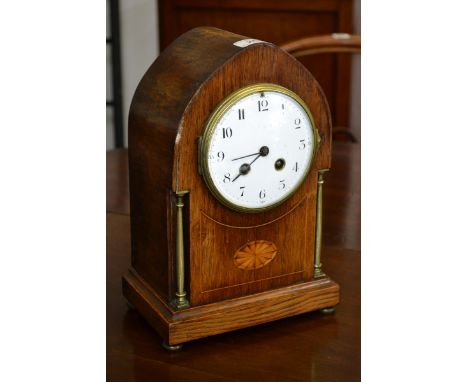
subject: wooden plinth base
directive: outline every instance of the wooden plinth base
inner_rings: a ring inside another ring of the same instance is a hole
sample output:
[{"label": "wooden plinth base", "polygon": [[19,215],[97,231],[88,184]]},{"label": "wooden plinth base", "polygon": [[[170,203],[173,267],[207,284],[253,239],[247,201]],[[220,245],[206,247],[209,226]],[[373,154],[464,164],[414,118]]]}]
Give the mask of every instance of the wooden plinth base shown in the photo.
[{"label": "wooden plinth base", "polygon": [[128,274],[123,277],[123,294],[127,299],[144,317],[169,345],[174,345],[205,337],[251,326],[307,312],[335,306],[339,301],[339,285],[326,276],[310,282],[306,282],[234,299],[193,307],[178,311],[175,310],[165,302],[142,280],[134,270],[130,270]]}]

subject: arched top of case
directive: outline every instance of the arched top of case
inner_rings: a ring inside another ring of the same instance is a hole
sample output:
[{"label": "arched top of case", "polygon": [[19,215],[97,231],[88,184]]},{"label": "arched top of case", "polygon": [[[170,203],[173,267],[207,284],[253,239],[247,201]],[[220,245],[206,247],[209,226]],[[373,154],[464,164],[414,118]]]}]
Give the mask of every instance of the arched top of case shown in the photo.
[{"label": "arched top of case", "polygon": [[252,41],[247,37],[210,27],[200,27],[187,32],[174,41],[152,64],[138,85],[131,105],[129,117],[129,159],[134,171],[146,172],[146,176],[157,176],[161,187],[169,188],[176,192],[180,190],[190,190],[202,181],[198,173],[198,139],[203,133],[206,122],[210,114],[223,99],[236,90],[255,83],[274,83],[290,89],[301,97],[312,112],[321,140],[315,159],[315,169],[330,168],[331,152],[331,120],[327,102],[319,84],[305,67],[289,54],[272,44],[266,42]]}]

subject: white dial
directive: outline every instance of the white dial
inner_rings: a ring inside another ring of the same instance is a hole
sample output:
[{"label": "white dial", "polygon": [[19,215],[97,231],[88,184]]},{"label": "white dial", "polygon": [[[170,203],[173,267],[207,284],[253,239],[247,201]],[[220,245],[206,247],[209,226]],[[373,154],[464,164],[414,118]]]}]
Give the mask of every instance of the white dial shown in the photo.
[{"label": "white dial", "polygon": [[294,93],[277,85],[267,84],[259,84],[240,90],[232,95],[220,105],[210,118],[203,140],[202,159],[203,174],[210,190],[224,204],[234,209],[250,211],[260,211],[277,205],[292,195],[307,175],[316,147],[316,134],[311,116],[302,100]]}]

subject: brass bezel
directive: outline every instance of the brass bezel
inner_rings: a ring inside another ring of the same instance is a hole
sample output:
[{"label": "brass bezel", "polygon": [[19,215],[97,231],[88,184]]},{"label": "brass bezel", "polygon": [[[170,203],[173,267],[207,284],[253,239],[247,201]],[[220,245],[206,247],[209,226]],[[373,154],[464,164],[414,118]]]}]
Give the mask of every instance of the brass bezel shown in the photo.
[{"label": "brass bezel", "polygon": [[[200,171],[208,188],[215,198],[225,206],[236,211],[252,213],[262,212],[276,207],[284,202],[292,196],[302,184],[310,171],[311,165],[315,158],[318,146],[320,140],[313,116],[305,102],[294,92],[286,88],[276,84],[268,83],[260,83],[244,87],[234,92],[227,97],[216,107],[207,120],[203,134],[200,143],[199,157]],[[281,93],[291,97],[303,108],[310,119],[314,144],[313,151],[308,163],[307,168],[303,175],[294,188],[292,189],[274,204],[265,207],[253,208],[240,206],[228,200],[219,192],[210,175],[208,167],[208,149],[215,129],[218,123],[225,113],[230,108],[241,99],[255,93],[263,91],[269,91]]]}]

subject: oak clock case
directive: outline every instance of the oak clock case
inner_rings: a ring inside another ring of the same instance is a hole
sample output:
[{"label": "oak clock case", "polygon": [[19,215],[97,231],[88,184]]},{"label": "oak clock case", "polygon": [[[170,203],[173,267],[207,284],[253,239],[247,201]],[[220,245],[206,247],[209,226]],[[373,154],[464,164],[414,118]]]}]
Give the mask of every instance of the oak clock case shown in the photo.
[{"label": "oak clock case", "polygon": [[321,216],[323,174],[330,168],[331,150],[331,126],[329,109],[323,93],[314,78],[298,61],[274,45],[213,28],[196,28],[179,37],[156,60],[144,75],[135,92],[129,114],[129,168],[132,256],[129,272],[123,277],[123,294],[163,338],[166,348],[174,350],[189,341],[315,310],[329,310],[339,303],[339,286],[323,272],[321,262]]}]

